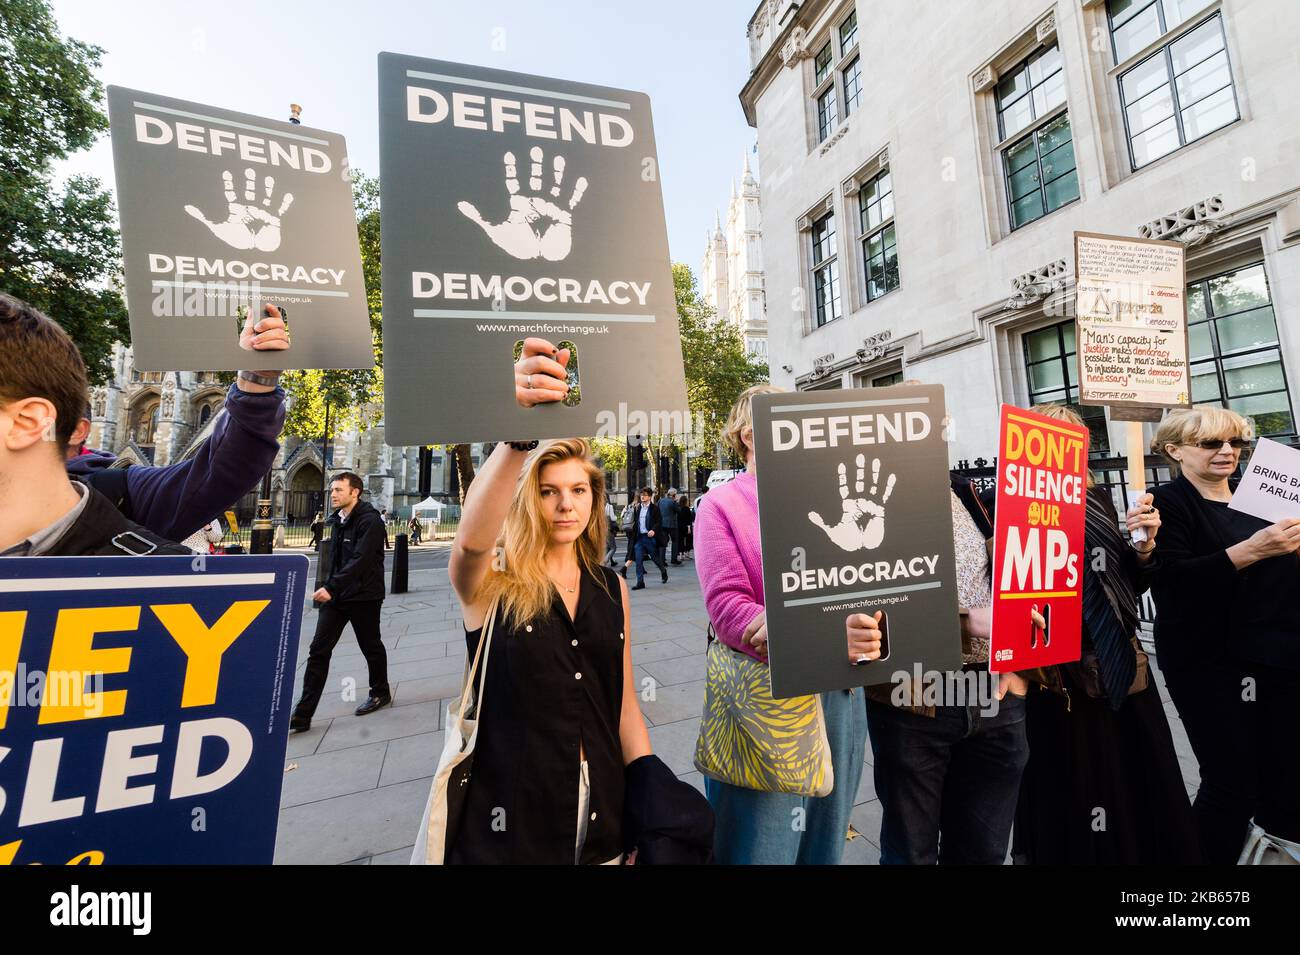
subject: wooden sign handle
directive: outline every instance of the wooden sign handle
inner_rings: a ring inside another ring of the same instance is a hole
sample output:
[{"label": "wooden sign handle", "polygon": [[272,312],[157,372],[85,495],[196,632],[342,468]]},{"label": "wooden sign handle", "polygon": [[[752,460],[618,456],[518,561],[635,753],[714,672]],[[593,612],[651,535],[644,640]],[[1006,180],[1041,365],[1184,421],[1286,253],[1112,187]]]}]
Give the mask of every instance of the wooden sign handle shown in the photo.
[{"label": "wooden sign handle", "polygon": [[[1132,507],[1138,497],[1146,491],[1145,460],[1145,448],[1142,422],[1132,421],[1126,423],[1127,454],[1128,466],[1128,506]],[[1140,543],[1147,540],[1146,529],[1138,528],[1131,533],[1132,539]]]}]

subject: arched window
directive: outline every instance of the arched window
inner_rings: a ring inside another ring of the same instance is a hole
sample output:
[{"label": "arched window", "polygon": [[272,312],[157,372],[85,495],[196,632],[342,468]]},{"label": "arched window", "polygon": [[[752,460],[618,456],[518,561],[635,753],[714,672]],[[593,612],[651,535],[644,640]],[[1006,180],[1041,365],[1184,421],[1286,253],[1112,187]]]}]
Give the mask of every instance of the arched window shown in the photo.
[{"label": "arched window", "polygon": [[156,431],[159,421],[160,401],[156,399],[141,405],[132,416],[131,438],[136,444],[144,446],[153,444]]},{"label": "arched window", "polygon": [[209,404],[205,404],[200,408],[198,425],[201,429],[206,424],[211,417],[213,412],[213,407]]}]

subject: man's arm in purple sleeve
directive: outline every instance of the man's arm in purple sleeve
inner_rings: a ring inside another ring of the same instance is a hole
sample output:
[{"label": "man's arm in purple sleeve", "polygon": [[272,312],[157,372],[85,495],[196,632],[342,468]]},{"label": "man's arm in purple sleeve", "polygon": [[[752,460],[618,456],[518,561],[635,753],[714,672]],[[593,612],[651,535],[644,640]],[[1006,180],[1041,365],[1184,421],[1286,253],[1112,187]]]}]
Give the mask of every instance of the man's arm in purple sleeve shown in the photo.
[{"label": "man's arm in purple sleeve", "polygon": [[270,469],[279,450],[279,438],[286,414],[284,389],[259,394],[247,393],[232,384],[224,403],[225,412],[192,458],[164,467],[132,466],[127,472],[129,497],[135,521],[170,540],[182,540],[237,503]]},{"label": "man's arm in purple sleeve", "polygon": [[745,629],[753,619],[765,611],[759,596],[754,594],[731,528],[714,507],[703,506],[696,515],[695,524],[697,573],[702,586],[706,609],[717,636],[724,644],[758,658],[757,652],[742,640]]}]

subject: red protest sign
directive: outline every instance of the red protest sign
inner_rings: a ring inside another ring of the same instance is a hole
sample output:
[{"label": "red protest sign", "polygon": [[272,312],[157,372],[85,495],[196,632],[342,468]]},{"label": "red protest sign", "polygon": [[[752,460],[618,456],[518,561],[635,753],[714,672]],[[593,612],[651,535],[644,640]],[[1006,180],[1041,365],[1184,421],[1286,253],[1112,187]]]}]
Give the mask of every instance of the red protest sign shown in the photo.
[{"label": "red protest sign", "polygon": [[[993,566],[994,586],[990,664],[992,672],[1014,671],[1076,660],[1080,658],[1082,589],[1085,555],[1084,537],[1089,433],[1086,428],[1003,404],[1001,415]],[[1045,628],[1033,619],[1035,610],[1045,619]]]}]

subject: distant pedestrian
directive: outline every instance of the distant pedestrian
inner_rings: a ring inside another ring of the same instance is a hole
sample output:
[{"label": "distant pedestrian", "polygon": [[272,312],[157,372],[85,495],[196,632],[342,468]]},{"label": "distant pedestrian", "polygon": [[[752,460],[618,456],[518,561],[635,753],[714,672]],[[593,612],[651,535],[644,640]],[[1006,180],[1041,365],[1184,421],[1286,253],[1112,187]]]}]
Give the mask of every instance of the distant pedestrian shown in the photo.
[{"label": "distant pedestrian", "polygon": [[411,546],[418,546],[421,541],[422,528],[419,519],[413,515],[408,522],[408,529]]},{"label": "distant pedestrian", "polygon": [[330,519],[329,573],[324,584],[312,595],[319,608],[316,632],[312,640],[301,695],[289,724],[293,733],[308,730],[326,682],[331,656],[346,624],[351,623],[368,666],[370,688],[367,700],[355,710],[356,715],[366,715],[392,702],[387,676],[387,658],[380,631],[381,606],[385,595],[384,572],[383,528],[378,510],[360,498],[364,484],[359,476],[349,471],[335,476],[330,489],[332,505],[337,509]]},{"label": "distant pedestrian", "polygon": [[[676,489],[670,488],[658,502],[664,533],[659,537],[657,542],[661,564],[668,558],[674,566],[680,565],[679,552],[679,538],[677,534],[677,518]],[[671,553],[668,552],[671,544]]]},{"label": "distant pedestrian", "polygon": [[323,512],[318,511],[314,517],[310,526],[311,534],[311,542],[310,546],[313,551],[318,551],[323,534],[324,528]]},{"label": "distant pedestrian", "polygon": [[639,493],[639,503],[634,507],[629,542],[631,559],[626,563],[621,572],[626,579],[627,565],[635,561],[637,582],[632,590],[645,589],[644,576],[644,561],[648,556],[660,569],[662,583],[667,584],[668,576],[661,552],[657,546],[656,538],[662,535],[661,514],[659,508],[654,504],[651,489],[645,486]]},{"label": "distant pedestrian", "polygon": [[612,568],[616,566],[617,537],[619,529],[619,520],[607,492],[604,507],[604,512],[607,523],[606,560]]},{"label": "distant pedestrian", "polygon": [[386,507],[380,509],[379,515],[384,529],[384,545],[385,549],[391,549],[391,541],[389,533],[389,523],[390,521]]},{"label": "distant pedestrian", "polygon": [[695,513],[690,504],[688,494],[679,495],[677,516],[678,532],[681,542],[681,558],[686,559],[693,559],[693,529]]}]

